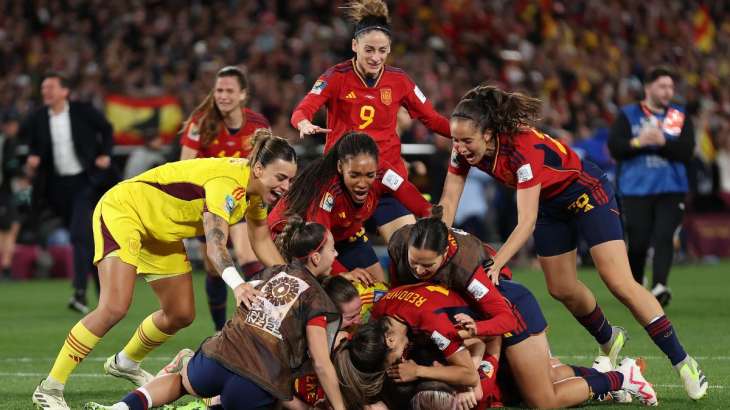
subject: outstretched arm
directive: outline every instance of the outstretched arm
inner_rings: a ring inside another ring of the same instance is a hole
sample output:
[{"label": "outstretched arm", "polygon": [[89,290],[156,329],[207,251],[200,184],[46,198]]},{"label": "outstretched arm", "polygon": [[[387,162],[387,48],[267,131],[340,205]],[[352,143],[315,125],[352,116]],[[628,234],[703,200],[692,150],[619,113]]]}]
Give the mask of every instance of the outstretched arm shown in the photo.
[{"label": "outstretched arm", "polygon": [[285,264],[285,261],[274,244],[266,219],[260,220],[246,217],[249,239],[254,252],[261,263],[268,267],[279,264]]},{"label": "outstretched arm", "polygon": [[443,208],[443,222],[452,227],[460,198],[463,192],[466,180],[466,175],[457,174],[449,172],[446,176],[441,198],[439,203]]},{"label": "outstretched arm", "polygon": [[315,372],[330,404],[336,410],[345,409],[344,401],[339,387],[339,383],[335,368],[330,358],[329,345],[327,341],[326,329],[320,326],[308,325],[306,328],[307,341],[309,348],[309,353],[312,360]]}]

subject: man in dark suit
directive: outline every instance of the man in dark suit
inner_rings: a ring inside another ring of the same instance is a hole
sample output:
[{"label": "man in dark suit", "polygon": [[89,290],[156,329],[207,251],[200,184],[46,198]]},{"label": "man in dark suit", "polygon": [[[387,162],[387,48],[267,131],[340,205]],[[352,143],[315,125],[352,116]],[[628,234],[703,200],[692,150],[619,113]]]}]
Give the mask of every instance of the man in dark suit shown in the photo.
[{"label": "man in dark suit", "polygon": [[44,106],[29,115],[21,129],[21,135],[29,144],[29,153],[26,163],[28,170],[34,174],[34,209],[41,210],[41,204],[47,204],[63,221],[70,233],[73,247],[75,276],[73,282],[74,292],[68,307],[85,314],[89,311],[86,297],[87,279],[89,273],[96,273],[92,262],[94,249],[91,218],[97,197],[97,188],[107,180],[111,162],[110,156],[113,144],[113,129],[102,113],[89,104],[68,100],[70,90],[66,79],[58,73],[49,73],[43,79],[41,89]]}]

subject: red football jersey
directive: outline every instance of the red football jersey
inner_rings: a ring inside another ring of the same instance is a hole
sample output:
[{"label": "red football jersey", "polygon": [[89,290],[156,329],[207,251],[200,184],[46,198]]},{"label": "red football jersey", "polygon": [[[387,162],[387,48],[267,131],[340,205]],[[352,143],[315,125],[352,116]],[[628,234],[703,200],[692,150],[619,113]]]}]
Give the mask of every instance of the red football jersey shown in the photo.
[{"label": "red football jersey", "polygon": [[201,147],[197,118],[189,122],[183,132],[180,142],[183,145],[198,151],[197,158],[218,157],[226,157],[247,158],[252,148],[251,143],[251,138],[256,130],[262,128],[270,128],[269,123],[264,116],[247,108],[242,108],[244,119],[242,126],[235,134],[230,134],[229,130],[223,125],[217,137],[206,147]]},{"label": "red football jersey", "polygon": [[310,91],[295,108],[291,118],[291,124],[296,128],[298,123],[305,119],[311,120],[323,104],[327,107],[327,127],[333,131],[326,135],[325,151],[329,150],[342,135],[352,130],[365,132],[375,140],[380,150],[380,158],[396,165],[399,173],[406,176],[406,169],[401,157],[401,146],[400,139],[396,132],[397,113],[401,105],[407,109],[411,117],[419,120],[431,130],[446,137],[450,137],[449,122],[445,117],[436,112],[424,94],[403,70],[386,65],[371,88],[354,68],[355,62],[353,58],[333,66],[320,76]]},{"label": "red football jersey", "polygon": [[[362,234],[363,224],[373,215],[380,197],[387,193],[392,195],[417,217],[422,217],[430,214],[431,204],[423,198],[417,189],[406,177],[395,170],[396,167],[385,161],[384,166],[379,169],[364,203],[360,205],[355,204],[346,188],[342,183],[340,176],[335,176],[326,186],[327,188],[316,203],[311,204],[305,219],[308,221],[320,223],[331,231],[336,242],[348,240]],[[285,198],[278,202],[268,217],[267,221],[272,232],[280,232],[286,224],[286,218],[287,204]]]},{"label": "red football jersey", "polygon": [[[577,180],[590,186],[594,185],[596,180],[592,176],[584,174],[581,160],[573,150],[547,135],[530,128],[521,131],[513,135],[500,135],[497,139],[496,151],[494,159],[484,158],[476,167],[492,176],[501,183],[512,188],[523,189],[541,184],[540,199],[549,199],[558,195],[573,182]],[[449,172],[460,175],[466,175],[470,167],[466,160],[453,148],[449,168]]]},{"label": "red football jersey", "polygon": [[462,348],[462,340],[449,316],[450,308],[464,308],[469,305],[461,298],[457,292],[451,291],[439,285],[424,283],[418,283],[399,287],[392,289],[375,304],[371,312],[371,317],[377,319],[384,316],[391,316],[407,324],[411,331],[428,335],[438,348],[448,357]]}]

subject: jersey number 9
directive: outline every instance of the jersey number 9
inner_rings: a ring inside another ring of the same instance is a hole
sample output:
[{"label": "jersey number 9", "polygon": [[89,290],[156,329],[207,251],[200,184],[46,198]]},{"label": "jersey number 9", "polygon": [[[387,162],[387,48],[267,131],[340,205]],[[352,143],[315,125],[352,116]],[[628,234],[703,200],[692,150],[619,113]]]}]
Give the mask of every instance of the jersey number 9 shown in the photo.
[{"label": "jersey number 9", "polygon": [[361,130],[369,126],[374,121],[375,113],[375,108],[370,105],[363,105],[360,110],[360,118],[363,122],[357,128]]}]

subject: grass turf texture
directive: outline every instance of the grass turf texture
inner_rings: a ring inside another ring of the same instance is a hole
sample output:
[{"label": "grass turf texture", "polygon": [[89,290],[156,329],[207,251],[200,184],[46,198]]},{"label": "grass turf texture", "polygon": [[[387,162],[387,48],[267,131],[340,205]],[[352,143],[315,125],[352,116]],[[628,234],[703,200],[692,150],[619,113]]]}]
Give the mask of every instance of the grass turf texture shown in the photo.
[{"label": "grass turf texture", "polygon": [[[626,327],[631,338],[622,354],[645,357],[648,366],[645,375],[658,391],[660,407],[668,409],[715,409],[730,408],[730,302],[728,298],[730,262],[709,266],[678,266],[672,271],[671,286],[674,291],[673,300],[667,311],[686,349],[698,359],[710,382],[709,396],[698,402],[691,401],[684,392],[680,380],[663,355],[622,305],[610,295],[593,270],[582,270],[580,276],[596,294],[605,313],[612,323]],[[31,395],[39,380],[46,375],[68,331],[82,317],[65,308],[71,291],[66,281],[0,282],[0,409],[31,409]],[[121,349],[141,320],[158,306],[150,288],[140,279],[129,314],[102,339],[90,356],[73,373],[66,390],[66,400],[72,408],[80,408],[86,400],[112,404],[131,390],[131,384],[103,374],[103,361],[110,355]],[[538,298],[549,322],[549,338],[553,353],[567,363],[590,366],[598,348],[590,336],[559,303],[551,299],[547,293],[541,273],[534,271],[520,270],[515,273],[515,278],[529,287]],[[153,374],[183,347],[196,348],[203,339],[212,333],[213,327],[207,311],[203,275],[197,273],[194,277],[197,305],[197,320],[152,354],[142,365]],[[597,405],[598,408],[634,408],[640,405]],[[185,403],[191,399],[183,398],[177,403]]]}]

